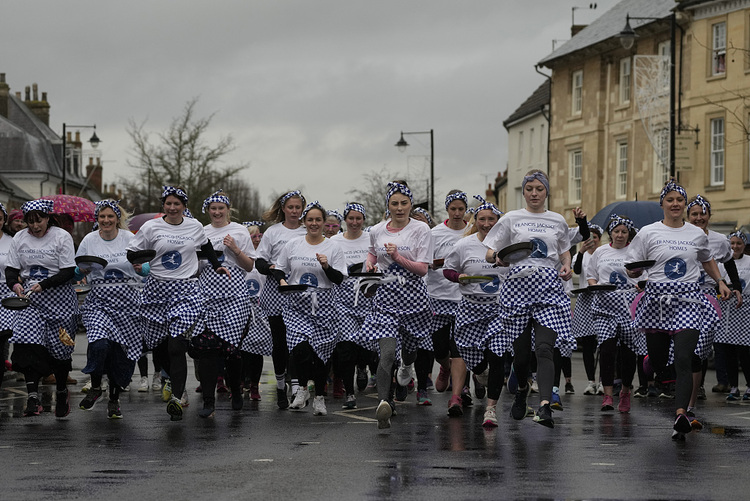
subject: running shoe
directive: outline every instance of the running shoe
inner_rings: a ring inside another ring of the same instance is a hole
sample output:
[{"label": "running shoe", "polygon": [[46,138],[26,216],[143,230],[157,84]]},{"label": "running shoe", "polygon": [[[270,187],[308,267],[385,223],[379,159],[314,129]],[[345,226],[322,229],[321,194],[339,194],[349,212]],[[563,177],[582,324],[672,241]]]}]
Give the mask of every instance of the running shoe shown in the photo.
[{"label": "running shoe", "polygon": [[432,380],[431,374],[428,374],[426,378],[426,389],[430,390],[435,388]]},{"label": "running shoe", "polygon": [[463,415],[462,404],[462,398],[459,396],[453,395],[449,401],[448,414],[451,417],[459,417]]},{"label": "running shoe", "polygon": [[691,429],[694,431],[701,431],[703,428],[703,424],[694,416],[690,418]]},{"label": "running shoe", "polygon": [[676,416],[673,428],[676,432],[685,434],[691,432],[692,428],[690,421],[686,414],[680,414]]},{"label": "running shoe", "polygon": [[101,388],[95,389],[91,388],[88,392],[84,398],[79,405],[80,409],[85,410],[92,410],[97,401],[102,397],[103,391]]},{"label": "running shoe", "polygon": [[656,387],[655,385],[650,385],[649,387],[648,385],[647,396],[649,398],[658,398],[659,396],[659,392]]},{"label": "running shoe", "polygon": [[686,440],[685,435],[685,433],[679,432],[677,430],[673,430],[671,436],[672,440],[677,441],[684,441]]},{"label": "running shoe", "polygon": [[489,374],[489,365],[484,371],[480,373],[476,373],[473,375],[475,379],[475,383],[478,383],[477,382],[481,385],[485,387],[488,386]]},{"label": "running shoe", "polygon": [[397,414],[396,405],[394,400],[388,400],[388,402],[391,408],[391,414],[392,416],[396,416]]},{"label": "running shoe", "polygon": [[140,383],[138,388],[138,392],[148,392],[149,388],[149,384],[148,377],[143,375],[140,379]]},{"label": "running shoe", "polygon": [[618,408],[619,413],[629,413],[631,406],[631,396],[630,392],[621,392],[619,397]]},{"label": "running shoe", "polygon": [[536,376],[534,375],[531,383],[530,388],[531,393],[537,393],[539,392],[537,380],[536,382]]},{"label": "running shoe", "polygon": [[375,375],[371,375],[368,381],[367,388],[373,389],[377,387],[377,378]]},{"label": "running shoe", "polygon": [[56,394],[55,417],[61,418],[67,416],[70,412],[69,396],[69,392],[67,388],[61,391],[57,391]]},{"label": "running shoe", "polygon": [[170,421],[178,421],[182,420],[183,410],[182,406],[179,399],[174,396],[172,396],[167,404],[167,412],[170,416]]},{"label": "running shoe", "polygon": [[604,395],[603,400],[601,406],[601,410],[602,412],[606,412],[614,410],[613,399],[613,397],[608,395]]},{"label": "running shoe", "polygon": [[599,395],[603,395],[604,393],[603,385],[600,381],[597,385],[597,394]]},{"label": "running shoe", "polygon": [[297,391],[294,398],[293,402],[289,406],[290,409],[298,410],[304,408],[308,405],[308,401],[310,397],[310,394],[306,387],[300,386]]},{"label": "running shoe", "polygon": [[744,401],[746,401],[750,400],[750,387],[748,387],[742,397],[743,402]]},{"label": "running shoe", "polygon": [[24,411],[24,417],[39,416],[42,411],[43,413],[43,408],[38,398],[33,396],[29,396],[27,400],[26,408]]},{"label": "running shoe", "polygon": [[732,387],[729,392],[729,393],[726,398],[727,401],[737,401],[741,399],[740,393],[738,388],[736,387]]},{"label": "running shoe", "polygon": [[183,393],[182,397],[180,400],[180,404],[183,408],[187,407],[191,404],[189,402],[189,398],[187,390],[186,389]]},{"label": "running shoe", "polygon": [[715,393],[726,393],[730,391],[730,388],[728,384],[718,383],[712,387],[712,392]]},{"label": "running shoe", "polygon": [[644,398],[648,396],[648,387],[640,386],[633,393],[633,397],[638,398]]},{"label": "running shoe", "polygon": [[397,383],[395,386],[396,386],[394,399],[397,401],[401,402],[405,401],[408,395],[408,388],[405,386],[401,385]]},{"label": "running shoe", "polygon": [[161,390],[162,386],[162,379],[160,374],[159,373],[155,373],[152,378],[151,387],[152,391],[157,391]]},{"label": "running shoe", "polygon": [[286,383],[282,389],[278,388],[276,389],[277,395],[277,405],[279,409],[283,410],[289,408],[289,401],[287,395],[287,390],[288,386]]},{"label": "running shoe", "polygon": [[661,386],[659,396],[659,398],[666,399],[675,399],[674,392],[674,383],[667,383],[662,385]]},{"label": "running shoe", "polygon": [[697,399],[700,400],[706,400],[707,398],[706,392],[704,387],[705,386],[701,385],[698,390]]},{"label": "running shoe", "polygon": [[575,391],[573,386],[571,382],[566,382],[565,387],[565,393],[566,395],[575,394]]},{"label": "running shoe", "polygon": [[518,389],[518,380],[515,373],[514,367],[511,364],[510,374],[507,381],[507,385],[508,391],[512,394],[516,394]]},{"label": "running shoe", "polygon": [[360,392],[365,391],[368,385],[368,380],[367,369],[363,367],[357,367],[356,374],[356,383],[357,387]]},{"label": "running shoe", "polygon": [[82,388],[81,391],[83,393],[88,393],[92,386],[92,383],[90,379],[89,379]]},{"label": "running shoe", "polygon": [[477,398],[481,400],[485,397],[486,393],[486,385],[481,383],[477,375],[473,375],[472,377],[474,384],[474,393]]},{"label": "running shoe", "polygon": [[552,416],[552,410],[549,404],[543,404],[539,409],[534,417],[534,421],[540,424],[549,428],[554,428],[554,422]]},{"label": "running shoe", "polygon": [[527,415],[527,399],[529,391],[528,385],[526,388],[518,388],[515,394],[514,401],[511,408],[511,417],[516,420],[523,420]]},{"label": "running shoe", "polygon": [[325,400],[324,396],[320,395],[321,396],[315,396],[312,405],[313,411],[313,415],[318,416],[327,416],[327,409],[325,404]]},{"label": "running shoe", "polygon": [[163,385],[161,389],[162,393],[162,398],[163,402],[169,402],[172,397],[172,390],[171,381],[168,377],[163,380]]},{"label": "running shoe", "polygon": [[399,385],[406,386],[414,379],[414,364],[404,365],[402,361],[399,367],[397,374],[397,381]]},{"label": "running shoe", "polygon": [[431,399],[429,398],[427,390],[418,390],[417,393],[417,405],[424,406],[431,406],[432,404]]},{"label": "running shoe", "polygon": [[216,391],[217,394],[224,393],[230,393],[230,389],[226,386],[224,378],[220,376],[217,380]]},{"label": "running shoe", "polygon": [[195,392],[197,393],[201,393],[203,392],[202,388],[202,384],[200,384],[196,387]]},{"label": "running shoe", "polygon": [[378,429],[386,429],[391,427],[390,419],[393,414],[393,409],[390,403],[382,399],[377,408],[376,412],[376,416],[378,424]]},{"label": "running shoe", "polygon": [[204,418],[210,418],[215,416],[215,410],[214,405],[213,403],[205,402],[204,400],[204,404],[203,407],[198,413],[199,417]]},{"label": "running shoe", "polygon": [[563,407],[559,393],[555,391],[553,391],[551,395],[551,400],[550,404],[549,404],[552,409],[562,411]]},{"label": "running shoe", "polygon": [[261,400],[261,397],[259,391],[259,386],[256,384],[251,384],[249,387],[250,400],[257,401]]},{"label": "running shoe", "polygon": [[345,403],[342,406],[343,409],[356,409],[357,405],[356,398],[354,394],[350,394],[352,395],[347,395]]},{"label": "running shoe", "polygon": [[473,403],[469,387],[465,385],[461,393],[461,398],[463,407],[469,407],[473,405]]},{"label": "running shoe", "polygon": [[346,396],[346,393],[344,385],[343,379],[339,378],[340,377],[335,377],[333,383],[333,398],[342,398]]},{"label": "running shoe", "polygon": [[597,393],[596,383],[593,381],[589,381],[583,393],[585,395],[596,395]]},{"label": "running shoe", "polygon": [[130,390],[130,384],[127,385],[121,388],[121,391],[124,392],[129,392]]},{"label": "running shoe", "polygon": [[109,400],[107,408],[107,414],[109,419],[121,419],[123,418],[119,403],[119,400]]},{"label": "running shoe", "polygon": [[439,373],[435,381],[434,385],[436,391],[440,392],[444,392],[448,388],[450,381],[450,370],[440,366]]},{"label": "running shoe", "polygon": [[74,385],[78,384],[78,380],[68,375],[66,380],[66,384],[70,385]]},{"label": "running shoe", "polygon": [[482,426],[485,428],[495,428],[498,426],[498,422],[496,412],[496,408],[488,406],[485,411],[484,414]]}]

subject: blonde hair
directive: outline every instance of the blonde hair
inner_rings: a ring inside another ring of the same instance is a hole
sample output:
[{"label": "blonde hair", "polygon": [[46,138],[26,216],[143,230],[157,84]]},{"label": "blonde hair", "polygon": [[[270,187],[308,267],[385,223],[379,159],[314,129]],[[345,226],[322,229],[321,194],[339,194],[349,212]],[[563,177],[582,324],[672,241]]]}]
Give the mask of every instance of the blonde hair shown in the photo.
[{"label": "blonde hair", "polygon": [[297,198],[301,199],[303,210],[306,204],[306,200],[302,194],[291,196],[284,201],[283,205],[280,200],[292,191],[288,191],[278,196],[271,207],[261,215],[263,220],[272,224],[280,223],[285,221],[285,216],[283,209],[286,203],[292,199]]}]

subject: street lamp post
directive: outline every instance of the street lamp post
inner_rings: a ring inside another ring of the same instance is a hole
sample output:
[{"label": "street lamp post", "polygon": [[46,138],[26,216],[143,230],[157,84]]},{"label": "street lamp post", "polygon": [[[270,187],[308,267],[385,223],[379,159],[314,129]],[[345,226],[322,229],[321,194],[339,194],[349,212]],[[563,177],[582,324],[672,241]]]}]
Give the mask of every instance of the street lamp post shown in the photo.
[{"label": "street lamp post", "polygon": [[394,145],[403,153],[409,145],[404,138],[404,135],[421,134],[429,134],[430,138],[430,197],[429,210],[430,214],[434,216],[434,161],[434,132],[432,128],[428,131],[423,131],[407,132],[401,131],[401,135],[399,141]]},{"label": "street lamp post", "polygon": [[[669,18],[670,20],[670,92],[669,115],[669,162],[670,178],[676,178],[675,153],[675,141],[676,127],[675,112],[676,90],[675,66],[676,52],[676,13],[673,11]],[[638,36],[630,25],[630,20],[662,20],[665,18],[647,17],[633,17],[626,13],[626,24],[622,31],[617,35],[624,49],[629,50],[633,47],[635,40]]]},{"label": "street lamp post", "polygon": [[75,128],[93,128],[94,132],[88,142],[91,144],[92,148],[96,149],[101,141],[96,134],[96,125],[68,125],[63,122],[62,143],[62,194],[66,194],[67,172],[67,159],[66,155],[67,151],[67,141],[66,130],[68,127]]}]

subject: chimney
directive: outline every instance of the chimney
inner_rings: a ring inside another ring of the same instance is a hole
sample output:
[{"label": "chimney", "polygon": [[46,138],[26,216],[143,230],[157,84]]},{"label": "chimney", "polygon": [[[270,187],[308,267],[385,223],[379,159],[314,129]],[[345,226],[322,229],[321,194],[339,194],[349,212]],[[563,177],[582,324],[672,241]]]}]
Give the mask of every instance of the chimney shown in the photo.
[{"label": "chimney", "polygon": [[98,193],[102,194],[102,168],[101,163],[99,158],[98,158],[95,166],[93,157],[89,157],[89,165],[87,165],[87,178],[89,179],[89,183]]},{"label": "chimney", "polygon": [[26,88],[26,97],[25,104],[45,125],[49,126],[49,105],[47,101],[47,93],[42,93],[42,100],[38,100],[38,87],[35,82],[32,86],[32,93],[33,99],[30,99],[30,90],[28,86]]},{"label": "chimney", "polygon": [[572,25],[571,28],[571,37],[574,37],[582,30],[588,26],[586,25]]},{"label": "chimney", "polygon": [[9,105],[9,94],[10,88],[6,82],[6,77],[5,73],[0,73],[0,115],[8,119]]}]

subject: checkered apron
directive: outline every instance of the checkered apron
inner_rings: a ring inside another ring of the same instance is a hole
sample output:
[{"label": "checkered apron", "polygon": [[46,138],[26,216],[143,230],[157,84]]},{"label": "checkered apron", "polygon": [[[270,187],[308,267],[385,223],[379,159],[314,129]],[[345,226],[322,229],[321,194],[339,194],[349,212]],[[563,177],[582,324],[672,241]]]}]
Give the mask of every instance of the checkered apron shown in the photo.
[{"label": "checkered apron", "polygon": [[[140,324],[138,320],[139,314],[138,310],[140,290],[122,280],[98,280],[92,282],[92,290],[87,293],[82,310],[82,320],[89,344],[101,339],[106,339],[118,343],[125,349],[127,358],[136,361],[141,357],[143,345],[143,338]],[[129,283],[135,285],[134,281]]]},{"label": "checkered apron", "polygon": [[[697,283],[681,282],[648,282],[645,293],[638,296],[633,319],[633,326],[640,331],[638,343],[643,347],[645,343],[645,330],[655,330],[672,332],[687,329],[694,329],[699,331],[700,335],[695,352],[700,358],[704,359],[710,355],[713,341],[712,335],[719,324],[720,315]],[[670,362],[672,359],[672,348],[670,348]]]},{"label": "checkered apron", "polygon": [[[10,310],[0,306],[0,331],[5,330],[11,330],[17,312],[17,310]],[[0,299],[3,299],[7,297],[12,297],[17,296],[6,285],[5,280],[0,283]]]},{"label": "checkered apron", "polygon": [[446,325],[450,325],[454,323],[460,302],[458,301],[443,300],[430,297],[430,301],[434,314],[432,318],[431,332],[435,332]]},{"label": "checkered apron", "polygon": [[[512,349],[514,340],[521,335],[531,319],[555,332],[557,336],[555,347],[559,349],[563,357],[570,357],[576,346],[576,341],[571,332],[571,317],[570,300],[564,291],[557,269],[544,267],[518,266],[513,268],[500,289],[500,305],[498,317],[490,323],[488,330],[491,334],[490,349],[499,356]],[[532,347],[535,346],[535,336],[532,328]]]},{"label": "checkered apron", "polygon": [[723,320],[723,326],[715,334],[714,342],[745,346],[750,346],[750,295],[743,294],[743,305],[739,308],[736,307],[736,302],[734,295],[730,296],[730,300],[720,302]]},{"label": "checkered apron", "polygon": [[262,288],[260,296],[260,306],[267,317],[282,315],[282,311],[286,301],[286,297],[278,291],[278,284],[269,275],[269,277],[264,287]]},{"label": "checkered apron", "polygon": [[73,285],[67,284],[61,286],[31,294],[29,307],[17,311],[12,326],[13,333],[10,339],[11,343],[33,344],[44,345],[53,358],[60,360],[70,360],[75,346],[66,346],[59,340],[59,328],[63,327],[74,340],[78,326],[79,314],[78,301]]},{"label": "checkered apron", "polygon": [[635,298],[637,293],[633,287],[622,287],[615,291],[607,292],[595,292],[591,308],[596,332],[598,345],[609,339],[617,338],[619,342],[637,353],[638,345],[636,341],[637,337],[637,332],[632,325],[629,308]]},{"label": "checkered apron", "polygon": [[204,266],[199,276],[199,281],[201,292],[205,301],[205,327],[235,348],[240,342],[243,331],[248,322],[251,310],[244,271],[234,266],[225,265],[229,270],[231,278],[223,274],[216,273],[210,266]]},{"label": "checkered apron", "polygon": [[580,338],[589,336],[593,336],[597,334],[594,323],[594,319],[592,311],[592,307],[595,293],[589,292],[578,293],[575,303],[575,307],[573,311],[572,322],[572,331],[575,338]]},{"label": "checkered apron", "polygon": [[272,355],[272,338],[269,324],[266,316],[260,307],[258,297],[249,297],[248,300],[250,308],[250,315],[247,326],[248,331],[242,342],[241,350],[249,353],[266,356]]},{"label": "checkered apron", "polygon": [[298,344],[307,340],[315,352],[322,361],[327,362],[330,357],[337,342],[338,330],[338,323],[336,309],[334,305],[336,294],[333,288],[327,289],[311,288],[305,291],[290,293],[287,297],[287,302],[283,310],[282,315],[286,327],[288,348],[290,352]]},{"label": "checkered apron", "polygon": [[194,334],[202,333],[205,328],[203,316],[204,312],[204,300],[201,294],[197,279],[189,279],[165,281],[149,276],[145,287],[141,295],[141,301],[139,309],[141,324],[147,349],[152,349],[157,346],[168,336],[175,337],[184,336],[189,339]]},{"label": "checkered apron", "polygon": [[379,338],[397,338],[399,347],[397,353],[402,349],[410,354],[418,348],[433,350],[431,335],[432,312],[426,286],[422,278],[394,263],[386,271],[386,275],[398,275],[406,278],[403,284],[397,281],[390,282],[380,285],[373,300],[373,310],[369,312],[361,329],[357,343],[368,349],[379,353]]},{"label": "checkered apron", "polygon": [[464,295],[457,309],[454,338],[460,354],[468,369],[472,369],[484,359],[484,351],[489,345],[490,335],[488,331],[489,324],[498,316],[498,295]]},{"label": "checkered apron", "polygon": [[[358,281],[355,277],[347,277],[341,285],[335,286],[337,297],[335,302],[335,306],[338,313],[339,327],[339,341],[346,341],[357,342],[360,336],[359,333],[362,326],[367,315],[372,309],[372,299],[364,296],[361,292],[357,295],[355,288]],[[357,304],[355,307],[355,294]]]}]

